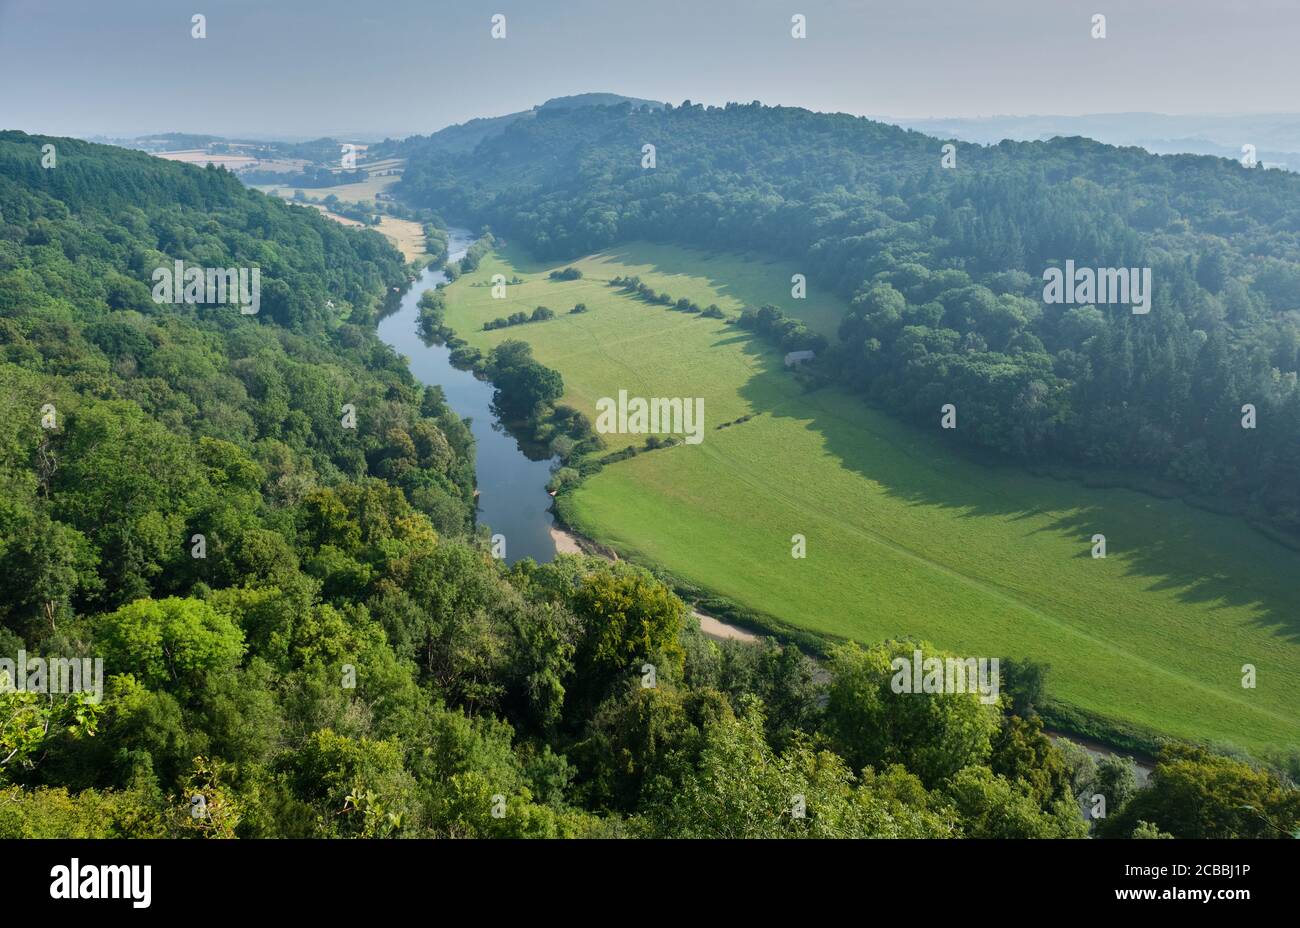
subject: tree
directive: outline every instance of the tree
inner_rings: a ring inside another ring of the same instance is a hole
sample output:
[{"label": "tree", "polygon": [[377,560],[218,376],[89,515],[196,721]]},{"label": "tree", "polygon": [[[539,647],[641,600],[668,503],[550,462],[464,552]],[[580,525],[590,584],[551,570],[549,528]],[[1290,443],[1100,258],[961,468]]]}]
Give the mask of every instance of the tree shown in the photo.
[{"label": "tree", "polygon": [[697,767],[685,775],[681,784],[662,783],[635,824],[639,831],[654,837],[719,838],[947,837],[955,834],[951,818],[914,777],[897,767],[879,775],[867,770],[859,782],[836,754],[815,750],[807,741],[798,740],[782,754],[775,754],[765,740],[761,703],[750,699],[737,716],[724,715],[707,725]]},{"label": "tree", "polygon": [[9,556],[10,578],[6,585],[12,587],[10,603],[34,609],[49,634],[55,632],[58,618],[69,613],[73,598],[84,597],[98,591],[102,585],[96,572],[99,562],[96,552],[83,533],[63,523],[50,519],[46,512],[39,509]]},{"label": "tree", "polygon": [[1011,704],[1010,709],[1016,715],[1026,719],[1037,717],[1037,706],[1043,701],[1046,691],[1046,678],[1051,666],[1027,659],[1003,658],[1000,662],[1002,690],[1009,695]]},{"label": "tree", "polygon": [[15,690],[16,681],[10,679],[7,671],[0,670],[0,782],[17,770],[34,767],[52,740],[62,734],[77,738],[93,736],[97,730],[101,709],[93,694],[86,692],[58,695]]},{"label": "tree", "polygon": [[816,666],[792,644],[779,645],[771,639],[765,638],[756,643],[724,642],[709,647],[719,655],[716,672],[700,680],[692,679],[693,685],[713,685],[726,692],[737,706],[746,693],[757,695],[764,703],[768,739],[777,750],[782,750],[800,732],[811,734],[819,728],[825,688],[816,681]]},{"label": "tree", "polygon": [[655,664],[657,679],[681,673],[684,656],[678,638],[687,611],[681,600],[663,585],[641,573],[618,573],[603,567],[583,577],[569,602],[580,626],[574,657],[575,679],[573,685],[591,704],[600,701],[617,678],[641,678],[645,663]]},{"label": "tree", "polygon": [[1098,762],[1095,774],[1088,787],[1083,798],[1088,802],[1093,795],[1101,795],[1106,799],[1107,816],[1116,814],[1123,810],[1137,790],[1135,766],[1130,759],[1117,756],[1106,756]]},{"label": "tree", "polygon": [[206,674],[230,671],[237,665],[244,652],[243,634],[231,619],[199,599],[170,597],[163,600],[142,599],[122,607],[100,619],[96,624],[95,636],[104,653],[109,673],[131,673],[147,686],[193,693],[203,685]]},{"label": "tree", "polygon": [[1169,745],[1162,752],[1146,786],[1138,790],[1118,814],[1108,817],[1102,827],[1103,837],[1130,836],[1143,821],[1178,838],[1273,838],[1294,835],[1300,831],[1300,791],[1282,782],[1276,774],[1195,746]]},{"label": "tree", "polygon": [[[105,598],[111,605],[149,593],[166,564],[180,561],[187,513],[207,490],[206,477],[197,464],[194,448],[150,418],[134,402],[116,401],[88,404],[71,417],[60,450],[61,463],[55,483],[54,517],[83,533],[98,548]],[[72,536],[62,533],[65,548],[74,541]],[[75,559],[86,564],[84,555]]]},{"label": "tree", "polygon": [[454,704],[475,709],[483,705],[496,706],[504,690],[499,676],[506,656],[507,640],[506,613],[519,607],[510,590],[502,585],[481,554],[466,546],[439,545],[435,550],[412,559],[402,585],[417,609],[406,613],[412,623],[398,633],[411,641],[422,672]]},{"label": "tree", "polygon": [[1079,838],[1088,836],[1088,827],[1072,798],[1060,798],[1045,809],[1040,806],[1028,785],[1009,780],[984,767],[972,766],[960,770],[944,788],[960,819],[965,837],[982,838]]},{"label": "tree", "polygon": [[994,773],[1023,786],[1042,809],[1051,809],[1060,800],[1073,798],[1070,772],[1063,757],[1051,740],[1043,733],[1041,720],[1036,717],[1028,721],[1013,715],[1003,719],[999,732],[993,739],[989,767]]},{"label": "tree", "polygon": [[648,789],[672,792],[698,760],[705,726],[730,713],[726,700],[715,691],[684,691],[672,686],[643,687],[638,680],[628,680],[597,708],[571,753],[581,772],[581,785],[588,807],[635,812]]},{"label": "tree", "polygon": [[531,348],[526,342],[510,339],[496,346],[488,356],[488,371],[495,385],[494,404],[509,418],[526,419],[534,416],[540,406],[558,401],[565,391],[561,375],[535,361],[531,355]]},{"label": "tree", "polygon": [[208,838],[235,838],[242,814],[239,801],[235,795],[222,781],[227,774],[223,763],[200,756],[194,759],[192,771],[182,787],[180,798],[175,814],[178,831]]},{"label": "tree", "polygon": [[[978,693],[894,693],[890,685],[897,672],[890,665],[894,658],[912,659],[914,644],[893,642],[864,649],[853,642],[834,648],[830,655],[831,681],[825,713],[824,729],[834,749],[854,767],[903,765],[931,789],[966,766],[983,764],[990,756],[992,739],[999,729],[998,707],[981,703]],[[924,655],[942,659],[950,655],[922,645]]]},{"label": "tree", "polygon": [[401,836],[413,826],[418,813],[414,800],[414,780],[403,764],[400,744],[392,740],[350,739],[327,729],[313,734],[287,767],[296,792],[306,800],[314,815],[313,829],[318,836],[372,838]]},{"label": "tree", "polygon": [[29,791],[17,786],[0,787],[0,838],[157,838],[173,836],[167,824],[158,798],[142,789],[111,791],[85,790],[74,794],[64,787],[38,787]]}]

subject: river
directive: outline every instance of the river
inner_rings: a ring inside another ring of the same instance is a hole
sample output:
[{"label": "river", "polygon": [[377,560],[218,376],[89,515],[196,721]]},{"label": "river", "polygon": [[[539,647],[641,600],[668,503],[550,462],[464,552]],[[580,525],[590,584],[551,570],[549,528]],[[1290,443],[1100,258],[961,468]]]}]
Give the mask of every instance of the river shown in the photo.
[{"label": "river", "polygon": [[[406,358],[413,375],[423,384],[441,386],[451,408],[469,423],[477,444],[476,463],[479,521],[505,537],[505,559],[509,564],[527,556],[540,563],[553,560],[557,546],[551,534],[553,519],[549,510],[552,499],[545,488],[550,476],[551,460],[530,460],[519,443],[504,428],[492,410],[493,385],[453,366],[446,344],[425,345],[417,332],[418,302],[423,293],[447,279],[440,266],[430,264],[400,298],[398,308],[381,320],[377,328],[380,339]],[[475,238],[466,229],[449,228],[448,260],[459,260]]]}]

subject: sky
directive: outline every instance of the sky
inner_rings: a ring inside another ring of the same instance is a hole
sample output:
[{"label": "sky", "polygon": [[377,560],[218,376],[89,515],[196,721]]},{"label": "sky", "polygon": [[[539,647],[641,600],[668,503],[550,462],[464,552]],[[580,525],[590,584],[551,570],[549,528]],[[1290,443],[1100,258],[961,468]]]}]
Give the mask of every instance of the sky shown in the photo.
[{"label": "sky", "polygon": [[[760,101],[826,111],[907,118],[1132,112],[1247,114],[1300,111],[1300,72],[1294,66],[1300,35],[1300,0],[614,0],[0,0],[0,127],[57,135],[126,137],[170,130],[230,136],[375,138],[427,133],[453,123],[530,108],[552,97],[600,90],[672,102]],[[806,16],[807,39],[791,38],[791,16]],[[491,38],[491,16],[505,15],[506,38]],[[191,37],[194,13],[206,16],[207,38]],[[1106,38],[1091,37],[1095,13],[1106,15]]]}]

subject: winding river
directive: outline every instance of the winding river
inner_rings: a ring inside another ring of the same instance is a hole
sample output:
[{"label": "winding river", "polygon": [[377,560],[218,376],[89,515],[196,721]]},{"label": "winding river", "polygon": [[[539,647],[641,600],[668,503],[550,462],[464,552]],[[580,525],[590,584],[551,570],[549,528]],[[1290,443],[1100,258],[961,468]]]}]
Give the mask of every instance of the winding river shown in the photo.
[{"label": "winding river", "polygon": [[[418,303],[422,293],[447,279],[440,266],[431,264],[400,297],[398,308],[381,320],[377,328],[380,339],[409,360],[409,368],[420,383],[441,386],[451,408],[469,423],[477,444],[476,455],[479,520],[505,538],[505,560],[510,563],[528,556],[540,563],[553,560],[557,548],[551,534],[553,519],[549,510],[552,500],[547,491],[551,460],[530,460],[516,440],[504,428],[492,410],[493,385],[453,366],[446,344],[426,345],[417,333]],[[475,237],[465,229],[449,228],[448,260],[459,260]]]}]

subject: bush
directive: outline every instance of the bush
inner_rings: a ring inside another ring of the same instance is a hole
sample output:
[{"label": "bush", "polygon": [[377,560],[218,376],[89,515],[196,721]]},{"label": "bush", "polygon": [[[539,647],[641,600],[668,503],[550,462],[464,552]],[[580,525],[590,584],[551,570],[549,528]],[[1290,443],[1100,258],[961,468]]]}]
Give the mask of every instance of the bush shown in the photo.
[{"label": "bush", "polygon": [[566,434],[556,435],[550,444],[551,453],[561,460],[567,460],[572,454],[577,444],[575,439]]},{"label": "bush", "polygon": [[487,331],[533,322],[545,321],[555,317],[554,311],[544,306],[537,306],[531,315],[521,311],[513,313],[507,318],[499,318],[483,323],[483,330]]},{"label": "bush", "polygon": [[451,351],[449,357],[453,365],[459,368],[473,368],[483,360],[482,352],[478,348],[470,346],[462,346]]},{"label": "bush", "polygon": [[426,290],[422,295],[418,305],[418,319],[417,328],[421,335],[428,339],[434,339],[442,330],[445,313],[445,301],[442,294],[434,290]]},{"label": "bush", "polygon": [[579,482],[581,477],[577,470],[567,467],[560,467],[551,478],[547,485],[548,492],[558,492],[565,488],[573,485]]}]

